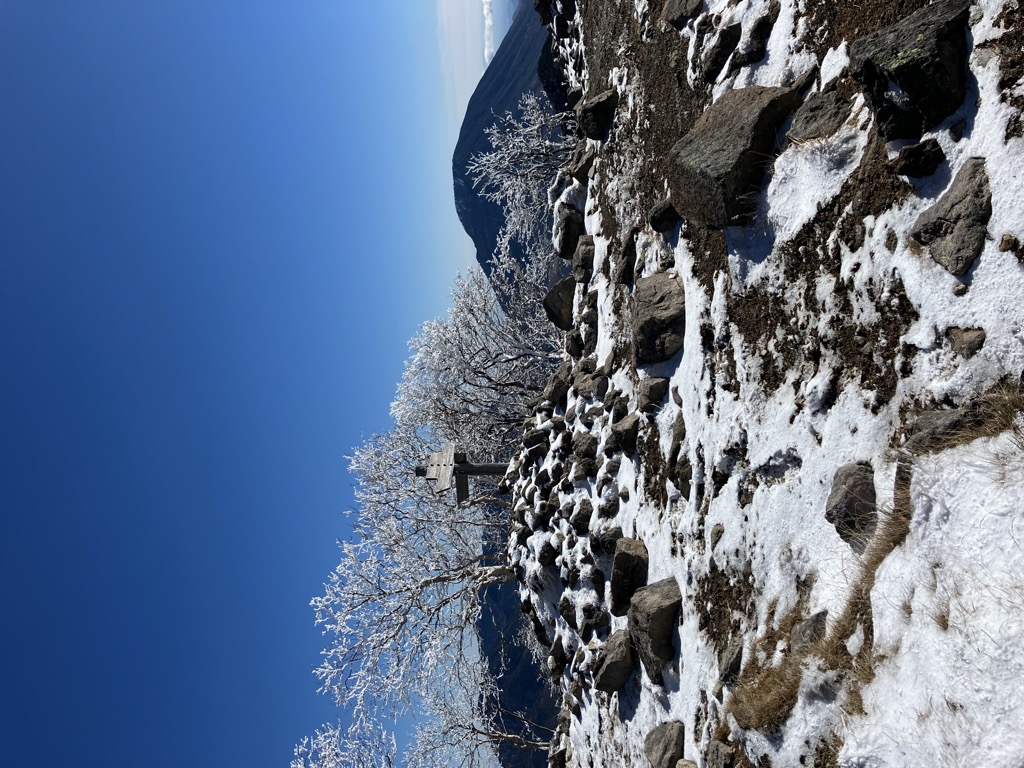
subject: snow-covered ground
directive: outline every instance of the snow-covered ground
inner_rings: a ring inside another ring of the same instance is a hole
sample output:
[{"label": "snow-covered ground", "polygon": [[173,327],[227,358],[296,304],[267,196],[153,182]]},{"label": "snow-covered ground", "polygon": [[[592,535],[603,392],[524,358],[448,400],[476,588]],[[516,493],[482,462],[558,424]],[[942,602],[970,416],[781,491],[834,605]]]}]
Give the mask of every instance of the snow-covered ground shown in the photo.
[{"label": "snow-covered ground", "polygon": [[[595,368],[634,410],[643,380],[667,377],[668,396],[643,422],[635,456],[597,451],[597,475],[560,482],[554,489],[558,508],[604,507],[581,533],[564,514],[547,519],[537,474],[562,475],[571,435],[590,431],[604,448],[613,439],[611,398],[572,387],[563,405],[539,411],[534,425],[551,432],[550,452],[522,471],[515,488],[516,508],[526,522],[511,541],[512,562],[524,570],[523,592],[551,641],[559,638],[569,662],[559,681],[571,719],[562,743],[569,766],[646,765],[644,738],[659,722],[678,721],[685,725],[684,757],[700,765],[1021,766],[1024,759],[1024,451],[1011,417],[1000,422],[987,410],[953,437],[915,446],[906,442],[919,412],[968,407],[997,387],[1018,387],[1024,366],[1024,268],[1004,235],[1024,240],[1024,139],[1006,137],[1014,109],[1001,98],[999,57],[982,44],[999,37],[1003,0],[983,0],[971,7],[968,93],[962,107],[921,136],[938,142],[947,160],[933,176],[906,179],[906,191],[848,229],[857,201],[830,215],[861,168],[876,174],[911,141],[883,142],[884,162],[871,166],[873,116],[862,94],[852,96],[848,119],[830,137],[782,145],[762,188],[754,223],[725,229],[726,258],[710,279],[703,265],[709,254],[684,224],[662,235],[651,230],[632,193],[635,171],[647,156],[648,95],[620,40],[623,62],[602,82],[585,66],[601,41],[587,39],[586,14],[602,12],[594,2],[582,3],[573,36],[559,44],[573,84],[591,94],[613,85],[619,92],[619,108],[608,142],[590,141],[598,154],[587,185],[570,182],[560,199],[581,208],[595,247],[593,278],[577,290],[577,316],[585,315],[588,292],[596,296]],[[593,676],[609,633],[628,627],[625,615],[583,637],[565,618],[565,600],[579,619],[607,607],[603,585],[612,557],[594,543],[614,528],[647,544],[650,583],[673,576],[683,595],[674,659],[657,686],[639,665],[624,689],[610,695],[593,689]],[[935,262],[910,235],[919,216],[938,202],[969,158],[984,158],[993,201],[987,240],[974,267],[960,279]],[[712,101],[734,88],[789,85],[818,67],[811,94],[844,76],[849,40],[815,54],[806,4],[783,0],[762,61],[721,73],[709,87]],[[637,366],[625,354],[631,332],[630,288],[616,277],[625,258],[624,235],[635,224],[636,278],[667,271],[683,283],[686,323],[683,350],[666,362]],[[742,25],[741,50],[769,6],[767,0],[711,0],[679,33],[657,20],[658,2],[627,0],[640,35],[679,35],[691,84],[699,80],[699,28]],[[853,462],[870,466],[881,522],[863,552],[843,540],[824,514],[837,468]],[[825,634],[797,650],[793,628],[827,610]],[[968,357],[953,342],[959,329],[984,329],[982,348]],[[735,679],[721,673],[724,650],[742,644],[742,668]],[[660,468],[677,448],[690,482]],[[760,722],[738,711],[750,705],[782,709]],[[545,546],[558,552],[552,567],[537,562]],[[909,480],[909,510],[899,492]],[[1001,396],[1004,409],[1019,401]]]}]

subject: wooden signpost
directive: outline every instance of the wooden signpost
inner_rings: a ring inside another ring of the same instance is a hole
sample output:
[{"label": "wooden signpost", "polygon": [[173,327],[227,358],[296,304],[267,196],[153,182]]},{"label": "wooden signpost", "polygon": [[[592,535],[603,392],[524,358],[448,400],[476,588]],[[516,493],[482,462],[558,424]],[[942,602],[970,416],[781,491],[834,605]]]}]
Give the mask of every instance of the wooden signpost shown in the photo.
[{"label": "wooden signpost", "polygon": [[474,463],[466,461],[466,453],[456,452],[454,443],[448,442],[441,451],[431,453],[426,464],[416,467],[416,475],[435,481],[435,491],[441,493],[450,490],[454,481],[457,501],[461,503],[469,498],[468,480],[470,476],[504,476],[508,468],[508,464],[494,463]]}]

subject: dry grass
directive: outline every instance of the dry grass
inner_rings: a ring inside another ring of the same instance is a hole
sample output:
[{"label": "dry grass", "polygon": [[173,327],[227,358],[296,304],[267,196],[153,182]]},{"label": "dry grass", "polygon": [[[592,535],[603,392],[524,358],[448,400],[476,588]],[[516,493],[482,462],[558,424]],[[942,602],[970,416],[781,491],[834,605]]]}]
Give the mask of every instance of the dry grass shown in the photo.
[{"label": "dry grass", "polygon": [[729,710],[739,727],[746,730],[755,730],[767,733],[775,732],[784,725],[796,703],[802,674],[800,659],[787,656],[780,665],[762,670],[755,678],[737,687],[729,703]]}]

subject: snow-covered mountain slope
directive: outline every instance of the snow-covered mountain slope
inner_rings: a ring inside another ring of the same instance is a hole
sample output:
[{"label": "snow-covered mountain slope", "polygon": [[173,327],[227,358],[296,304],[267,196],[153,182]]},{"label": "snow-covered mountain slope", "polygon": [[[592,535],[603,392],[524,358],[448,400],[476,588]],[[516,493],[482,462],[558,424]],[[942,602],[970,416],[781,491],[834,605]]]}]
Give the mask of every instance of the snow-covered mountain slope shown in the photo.
[{"label": "snow-covered mountain slope", "polygon": [[[559,295],[572,299],[566,362],[549,384],[508,475],[516,521],[509,548],[524,602],[564,705],[551,764],[579,766],[768,766],[1024,765],[1024,448],[1020,437],[1024,354],[1024,119],[1024,21],[1016,0],[826,2],[822,0],[559,0],[552,23],[569,82],[581,92],[585,139],[574,164],[552,191],[557,222],[570,207],[581,211],[586,231],[575,248],[573,277]],[[559,223],[557,249],[570,252],[574,233]]]}]

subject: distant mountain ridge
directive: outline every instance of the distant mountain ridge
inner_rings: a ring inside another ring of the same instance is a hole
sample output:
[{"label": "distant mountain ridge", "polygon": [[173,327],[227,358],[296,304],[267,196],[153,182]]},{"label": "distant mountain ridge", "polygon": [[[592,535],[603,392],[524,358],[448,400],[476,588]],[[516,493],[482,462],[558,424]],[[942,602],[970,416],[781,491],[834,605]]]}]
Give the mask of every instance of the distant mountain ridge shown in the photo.
[{"label": "distant mountain ridge", "polygon": [[545,91],[556,104],[564,99],[564,88],[553,82],[550,76],[557,71],[550,63],[550,36],[547,28],[541,24],[532,3],[520,0],[511,25],[470,99],[452,159],[454,195],[456,210],[463,227],[474,243],[478,262],[486,269],[496,246],[498,233],[504,221],[501,207],[479,196],[473,188],[467,169],[468,161],[473,155],[491,149],[484,131],[495,122],[496,116],[515,110],[523,93]]}]

